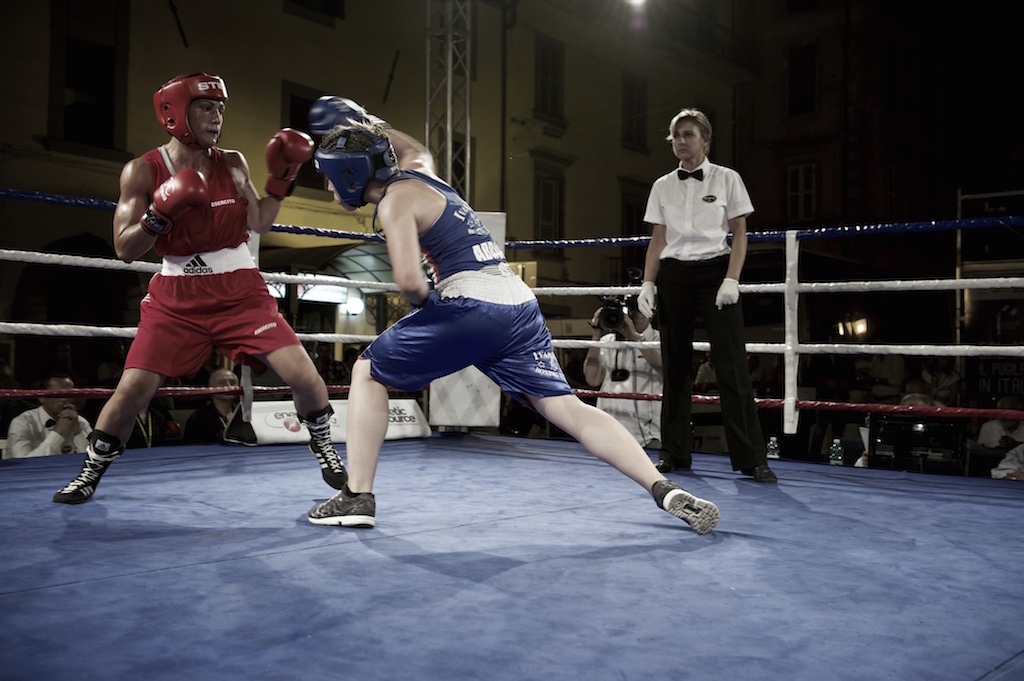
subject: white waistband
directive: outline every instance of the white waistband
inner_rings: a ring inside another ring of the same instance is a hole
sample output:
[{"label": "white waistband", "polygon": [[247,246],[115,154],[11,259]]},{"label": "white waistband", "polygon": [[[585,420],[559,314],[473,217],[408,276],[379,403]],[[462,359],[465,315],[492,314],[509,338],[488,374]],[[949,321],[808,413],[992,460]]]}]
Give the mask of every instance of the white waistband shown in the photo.
[{"label": "white waistband", "polygon": [[533,292],[526,284],[511,268],[506,262],[498,265],[489,266],[477,271],[463,271],[446,278],[436,285],[437,294],[442,298],[463,297],[496,304],[509,305],[519,305],[535,299]]},{"label": "white waistband", "polygon": [[243,243],[236,247],[223,249],[186,256],[164,256],[161,271],[162,276],[189,276],[219,274],[238,270],[255,268],[255,263],[248,248],[247,244]]}]

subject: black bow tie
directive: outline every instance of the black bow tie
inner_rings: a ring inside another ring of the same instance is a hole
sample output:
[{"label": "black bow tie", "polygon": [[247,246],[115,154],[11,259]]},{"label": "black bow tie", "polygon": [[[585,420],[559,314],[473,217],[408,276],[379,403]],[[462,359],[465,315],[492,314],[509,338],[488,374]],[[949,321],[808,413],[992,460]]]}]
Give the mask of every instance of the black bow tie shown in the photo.
[{"label": "black bow tie", "polygon": [[681,169],[676,172],[678,172],[678,176],[680,180],[685,180],[692,177],[698,181],[703,181],[703,169],[697,169],[691,173]]}]

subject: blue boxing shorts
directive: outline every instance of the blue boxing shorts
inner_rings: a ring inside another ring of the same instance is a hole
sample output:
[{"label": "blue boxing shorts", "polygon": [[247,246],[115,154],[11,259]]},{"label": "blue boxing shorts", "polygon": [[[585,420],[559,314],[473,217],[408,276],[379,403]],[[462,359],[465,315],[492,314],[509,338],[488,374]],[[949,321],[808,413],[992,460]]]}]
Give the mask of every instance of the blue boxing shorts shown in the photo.
[{"label": "blue boxing shorts", "polygon": [[404,391],[420,390],[434,380],[473,365],[492,380],[504,391],[521,401],[525,395],[544,397],[573,393],[555,356],[550,334],[536,300],[516,305],[497,304],[461,297],[443,299],[433,291],[424,304],[387,329],[363,352],[362,357],[371,361],[371,376],[384,385]]}]

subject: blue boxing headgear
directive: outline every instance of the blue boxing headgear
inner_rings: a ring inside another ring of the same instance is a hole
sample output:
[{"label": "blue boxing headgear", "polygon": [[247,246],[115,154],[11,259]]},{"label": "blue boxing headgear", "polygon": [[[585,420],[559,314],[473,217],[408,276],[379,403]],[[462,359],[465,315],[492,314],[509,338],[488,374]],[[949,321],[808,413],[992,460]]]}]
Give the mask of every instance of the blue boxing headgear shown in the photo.
[{"label": "blue boxing headgear", "polygon": [[[384,129],[378,125],[361,119],[357,120],[349,118],[334,126],[324,135],[314,156],[314,168],[328,178],[344,203],[353,207],[360,207],[366,204],[364,195],[367,184],[372,180],[386,181],[399,172],[397,157]],[[313,112],[311,108],[311,126],[315,125],[312,119]]]}]

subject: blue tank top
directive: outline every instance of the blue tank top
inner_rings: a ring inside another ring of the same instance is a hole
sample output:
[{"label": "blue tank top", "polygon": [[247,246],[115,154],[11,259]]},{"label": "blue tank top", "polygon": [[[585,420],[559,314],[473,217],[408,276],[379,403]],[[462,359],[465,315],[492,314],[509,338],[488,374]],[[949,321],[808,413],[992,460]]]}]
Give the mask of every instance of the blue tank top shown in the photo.
[{"label": "blue tank top", "polygon": [[409,179],[417,179],[436,189],[443,195],[447,203],[443,212],[431,227],[418,238],[426,264],[428,275],[435,284],[459,272],[479,270],[487,266],[506,262],[505,256],[494,242],[490,233],[472,208],[446,183],[428,174],[411,170],[402,170],[387,182],[384,193],[393,182]]}]

